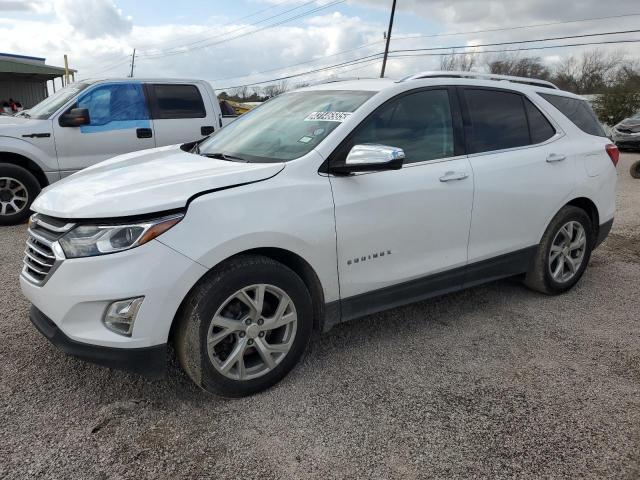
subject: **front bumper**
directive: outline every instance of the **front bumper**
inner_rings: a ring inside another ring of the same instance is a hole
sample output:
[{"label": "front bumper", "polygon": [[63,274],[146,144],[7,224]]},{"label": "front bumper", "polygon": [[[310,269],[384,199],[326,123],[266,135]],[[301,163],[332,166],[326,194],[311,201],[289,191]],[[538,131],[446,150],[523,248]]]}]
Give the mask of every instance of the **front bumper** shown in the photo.
[{"label": "front bumper", "polygon": [[[50,320],[61,333],[71,341],[97,348],[104,347],[118,350],[147,348],[166,344],[174,317],[181,303],[192,287],[207,271],[204,267],[156,240],[127,251],[101,256],[63,260],[43,285],[37,285],[21,274],[20,281],[23,293],[37,309]],[[107,329],[102,320],[110,302],[134,297],[145,297],[137,314],[131,336],[124,336]]]},{"label": "front bumper", "polygon": [[68,337],[58,328],[56,324],[32,304],[29,315],[31,321],[40,332],[55,345],[67,354],[96,364],[112,368],[129,371],[153,378],[158,378],[164,375],[166,368],[167,344],[138,348],[115,348],[92,345],[75,341]]}]

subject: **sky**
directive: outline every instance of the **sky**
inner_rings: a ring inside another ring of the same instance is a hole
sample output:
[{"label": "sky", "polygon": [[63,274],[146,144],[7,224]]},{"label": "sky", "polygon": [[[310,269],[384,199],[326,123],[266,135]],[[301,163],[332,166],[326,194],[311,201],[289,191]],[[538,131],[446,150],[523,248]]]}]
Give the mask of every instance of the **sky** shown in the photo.
[{"label": "sky", "polygon": [[[129,75],[133,48],[136,52],[134,75],[140,77],[200,78],[210,81],[218,91],[293,76],[287,80],[290,86],[336,78],[375,77],[380,75],[381,59],[392,0],[109,0],[0,0],[0,52],[46,57],[48,64],[61,66],[66,52],[71,67],[79,71],[75,79],[119,77]],[[386,76],[397,78],[420,71],[438,69],[441,53],[467,51],[500,50],[608,40],[635,40],[639,42],[613,45],[553,48],[521,52],[519,56],[538,56],[551,66],[563,57],[596,48],[619,52],[631,60],[640,60],[640,32],[533,43],[478,47],[486,44],[640,29],[640,3],[636,0],[605,2],[601,0],[575,0],[564,2],[553,0],[398,0],[390,51],[443,47],[447,49],[391,53]],[[477,54],[479,67],[499,53]],[[613,18],[583,21],[603,17]]]}]

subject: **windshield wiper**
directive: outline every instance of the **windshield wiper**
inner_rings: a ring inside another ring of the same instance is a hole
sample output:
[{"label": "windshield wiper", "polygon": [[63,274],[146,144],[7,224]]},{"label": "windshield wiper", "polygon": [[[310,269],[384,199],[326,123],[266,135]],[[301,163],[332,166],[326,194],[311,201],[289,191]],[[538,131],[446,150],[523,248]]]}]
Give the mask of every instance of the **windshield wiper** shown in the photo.
[{"label": "windshield wiper", "polygon": [[235,161],[248,163],[248,160],[245,159],[240,157],[222,153],[221,152],[217,152],[215,153],[200,153],[200,155],[210,158],[212,158],[229,161]]}]

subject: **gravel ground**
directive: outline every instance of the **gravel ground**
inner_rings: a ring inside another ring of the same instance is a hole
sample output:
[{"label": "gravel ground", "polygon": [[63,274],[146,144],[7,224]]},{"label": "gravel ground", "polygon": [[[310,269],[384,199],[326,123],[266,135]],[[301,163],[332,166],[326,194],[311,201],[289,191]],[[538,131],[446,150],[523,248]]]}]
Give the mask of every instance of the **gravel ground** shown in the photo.
[{"label": "gravel ground", "polygon": [[611,237],[595,252],[586,275],[571,292],[555,298],[532,293],[511,279],[342,324],[314,342],[303,363],[276,388],[249,398],[231,401],[211,397],[194,388],[174,364],[166,380],[156,381],[91,365],[65,356],[46,341],[27,320],[28,303],[19,292],[18,278],[26,227],[0,228],[0,478],[267,478],[542,478],[640,478],[640,220],[640,181],[630,178],[628,168],[640,155],[625,154],[620,162],[617,218]]}]

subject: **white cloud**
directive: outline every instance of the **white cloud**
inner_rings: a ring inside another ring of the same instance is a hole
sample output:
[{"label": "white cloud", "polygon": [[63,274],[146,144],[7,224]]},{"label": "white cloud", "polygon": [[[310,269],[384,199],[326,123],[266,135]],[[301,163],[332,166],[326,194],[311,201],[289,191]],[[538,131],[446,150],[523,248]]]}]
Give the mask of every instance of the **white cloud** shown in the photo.
[{"label": "white cloud", "polygon": [[127,34],[131,31],[133,23],[131,17],[127,17],[123,13],[116,5],[113,0],[53,0],[54,10],[59,20],[67,24],[77,32],[89,38],[94,38],[106,36],[119,36]]},{"label": "white cloud", "polygon": [[[256,19],[246,19],[245,23],[229,24],[227,20],[217,23],[208,18],[194,24],[174,23],[149,26],[137,25],[110,0],[53,0],[56,15],[46,19],[34,16],[29,21],[0,19],[0,36],[3,40],[2,51],[47,57],[50,64],[61,65],[63,54],[68,53],[71,66],[79,70],[78,78],[101,76],[123,76],[128,73],[131,50],[137,49],[136,76],[192,77],[210,80],[217,87],[238,85],[280,77],[354,59],[383,51],[382,32],[387,28],[384,16],[380,22],[332,12],[298,21],[298,26],[283,25],[229,41],[223,41],[254,30],[249,24]],[[555,17],[544,20],[550,13],[535,9],[548,9],[550,0],[539,0],[535,2],[487,0],[484,8],[469,0],[404,0],[398,3],[400,11],[439,20],[442,30],[450,32],[471,31],[531,24],[579,17],[575,12],[559,10]],[[530,29],[438,37],[420,37],[401,40],[402,35],[425,33],[405,30],[400,14],[394,30],[392,50],[457,45],[472,45],[614,29],[634,28],[639,17],[623,18],[615,22],[581,23]],[[399,78],[411,72],[438,68],[440,58],[436,56],[390,59],[387,68],[388,77]],[[379,76],[380,60],[370,65],[364,64],[329,70],[312,76],[292,79],[290,84],[334,76]],[[552,63],[570,53],[580,53],[579,49],[531,51],[522,54],[540,56]],[[195,42],[194,49],[184,54],[153,58],[149,56],[173,47]],[[598,16],[600,9],[595,0],[581,0],[580,18]],[[388,11],[390,2],[386,0],[351,0],[361,7],[374,6]],[[633,11],[627,0],[619,0],[621,6],[602,15]],[[626,50],[639,56],[640,46],[629,45]],[[282,70],[276,69],[310,60],[317,61]],[[354,50],[342,55],[334,55],[345,50]],[[360,45],[376,43],[354,51]],[[509,14],[509,20],[499,20]]]},{"label": "white cloud", "polygon": [[51,5],[45,0],[0,0],[0,12],[6,13],[13,12],[29,12],[41,14],[51,12]]}]

